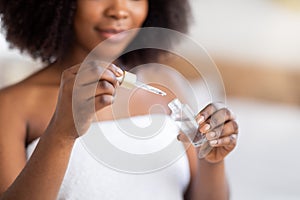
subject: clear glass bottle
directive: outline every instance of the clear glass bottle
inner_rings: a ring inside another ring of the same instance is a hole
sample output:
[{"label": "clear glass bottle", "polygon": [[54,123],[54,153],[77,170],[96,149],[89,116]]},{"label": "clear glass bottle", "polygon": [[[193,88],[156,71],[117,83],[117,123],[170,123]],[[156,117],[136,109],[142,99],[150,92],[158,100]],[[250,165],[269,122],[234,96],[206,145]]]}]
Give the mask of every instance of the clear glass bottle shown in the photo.
[{"label": "clear glass bottle", "polygon": [[198,156],[200,159],[205,157],[212,149],[214,147],[210,146],[210,145],[208,140],[206,139],[205,134],[201,134],[198,130],[198,125],[195,119],[195,116],[191,109],[187,104],[182,104],[177,98],[173,100],[168,104],[168,106],[171,111],[171,118],[175,121],[182,133],[184,133],[189,139],[192,144],[199,149]]}]

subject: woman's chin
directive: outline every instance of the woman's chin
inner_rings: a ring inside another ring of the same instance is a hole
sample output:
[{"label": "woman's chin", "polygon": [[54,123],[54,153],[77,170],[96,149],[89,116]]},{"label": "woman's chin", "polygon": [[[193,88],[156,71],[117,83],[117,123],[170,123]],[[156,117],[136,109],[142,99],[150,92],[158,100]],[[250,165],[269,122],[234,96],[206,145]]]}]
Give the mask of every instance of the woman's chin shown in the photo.
[{"label": "woman's chin", "polygon": [[107,61],[111,62],[111,61],[115,60],[121,56],[126,46],[127,45],[125,45],[121,47],[118,45],[105,45],[101,44],[95,48],[89,53],[88,57],[93,57],[93,58],[98,60]]}]

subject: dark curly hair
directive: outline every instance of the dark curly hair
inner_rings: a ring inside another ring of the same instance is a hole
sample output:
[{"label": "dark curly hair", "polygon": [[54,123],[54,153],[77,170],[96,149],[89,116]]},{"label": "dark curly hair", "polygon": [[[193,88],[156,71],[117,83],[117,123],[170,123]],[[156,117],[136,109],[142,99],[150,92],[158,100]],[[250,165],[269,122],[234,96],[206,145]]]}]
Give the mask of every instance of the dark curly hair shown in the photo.
[{"label": "dark curly hair", "polygon": [[[6,35],[6,39],[10,44],[11,49],[17,47],[23,52],[27,52],[35,59],[40,59],[44,62],[50,63],[62,57],[69,47],[73,37],[73,21],[76,8],[76,0],[49,0],[45,1],[35,0],[15,0],[11,1],[7,0],[0,0],[0,13],[2,25]],[[190,9],[188,0],[149,0],[149,13],[142,27],[162,27],[186,33],[188,30],[188,26]],[[142,50],[134,54],[130,53],[120,57],[124,64],[129,62],[144,59],[148,56],[149,58],[150,51]],[[161,41],[169,41],[169,38],[161,39]],[[154,57],[158,57],[156,54]]]}]

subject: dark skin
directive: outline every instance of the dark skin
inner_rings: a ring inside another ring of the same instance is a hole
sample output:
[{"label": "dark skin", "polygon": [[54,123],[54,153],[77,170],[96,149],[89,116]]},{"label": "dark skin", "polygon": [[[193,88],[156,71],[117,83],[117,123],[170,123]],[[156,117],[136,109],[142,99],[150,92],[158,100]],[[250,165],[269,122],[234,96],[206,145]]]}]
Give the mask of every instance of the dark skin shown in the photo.
[{"label": "dark skin", "polygon": [[[16,85],[1,90],[0,95],[0,181],[0,199],[55,199],[57,195],[67,167],[74,143],[80,134],[84,134],[93,119],[93,112],[87,112],[85,108],[90,105],[90,99],[95,97],[95,107],[99,121],[108,120],[114,120],[110,106],[113,102],[115,92],[124,97],[127,91],[119,87],[116,77],[120,75],[117,67],[111,65],[107,68],[96,66],[90,66],[84,69],[84,77],[78,85],[73,85],[82,61],[87,55],[94,45],[104,40],[107,33],[99,33],[99,27],[107,28],[107,24],[112,25],[108,28],[114,27],[115,22],[124,21],[123,28],[129,29],[141,26],[147,14],[147,1],[116,0],[112,1],[93,1],[79,0],[75,24],[76,38],[70,51],[61,59]],[[228,199],[229,193],[225,175],[224,162],[225,156],[232,151],[236,144],[237,125],[231,112],[226,109],[218,110],[211,104],[199,113],[196,118],[199,124],[199,130],[203,133],[217,132],[216,137],[206,136],[209,140],[213,141],[215,147],[211,153],[200,161],[197,157],[197,149],[190,147],[187,151],[191,172],[191,177],[190,185],[185,195],[187,199]],[[140,90],[136,91],[131,100],[130,112],[119,117],[127,117],[147,114],[151,105],[158,103],[165,107],[174,97],[171,92],[164,88],[168,94],[165,98]],[[72,93],[74,89],[81,94],[74,101],[83,106],[80,110],[82,118],[79,131],[75,126],[72,113]],[[36,138],[40,138],[38,145],[27,163],[26,159],[26,146]],[[110,52],[119,53],[127,42],[115,46]],[[96,82],[97,86],[96,94],[90,86]],[[225,113],[226,118],[219,117],[221,111]],[[180,134],[179,139],[185,142],[186,138]],[[141,104],[141,99],[148,99],[146,103]],[[210,123],[212,118],[216,118],[214,125]],[[206,124],[211,124],[210,129],[205,129]],[[224,122],[225,126],[219,127]],[[84,30],[80,28],[86,26]]]}]

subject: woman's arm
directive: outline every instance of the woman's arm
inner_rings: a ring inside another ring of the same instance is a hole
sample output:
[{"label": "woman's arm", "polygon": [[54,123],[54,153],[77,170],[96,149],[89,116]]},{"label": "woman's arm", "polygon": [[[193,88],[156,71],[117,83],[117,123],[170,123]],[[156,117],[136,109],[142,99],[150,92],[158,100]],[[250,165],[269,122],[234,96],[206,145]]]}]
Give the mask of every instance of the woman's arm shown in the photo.
[{"label": "woman's arm", "polygon": [[225,199],[229,199],[229,188],[225,172],[225,165],[224,161],[219,162],[214,164],[208,162],[203,159],[200,160],[198,159],[196,150],[194,147],[190,146],[187,151],[190,162],[191,180],[186,192],[185,193],[185,200],[197,200],[206,199],[213,200],[215,199],[220,200]]},{"label": "woman's arm", "polygon": [[60,183],[67,165],[73,142],[72,140],[66,140],[60,136],[62,135],[59,131],[51,130],[47,130],[45,134],[41,137],[40,141],[36,149],[28,163],[26,165],[26,151],[25,147],[26,143],[26,136],[27,126],[25,115],[26,97],[22,96],[25,92],[20,91],[18,87],[2,90],[0,94],[0,164],[0,194],[1,199],[46,199],[42,197],[46,195],[50,199],[54,199],[60,186]]},{"label": "woman's arm", "polygon": [[[1,164],[2,173],[9,173],[4,178],[1,174],[1,200],[12,199],[56,199],[59,189],[67,167],[71,151],[75,140],[68,139],[61,137],[62,133],[57,130],[47,130],[41,138],[33,154],[27,164],[23,161],[26,159],[23,154],[21,155],[1,155],[0,160],[10,160],[11,164],[14,162],[23,163],[18,165],[19,170],[24,165],[26,165],[19,175],[17,174],[21,171],[17,170],[12,170],[8,168],[9,164]],[[19,143],[13,146],[19,148],[24,148],[24,144]],[[1,150],[6,146],[0,146]],[[17,177],[14,181],[12,180],[16,175]],[[9,188],[5,191],[4,191],[7,187]]]},{"label": "woman's arm", "polygon": [[[92,120],[95,111],[99,110],[112,103],[117,84],[116,75],[119,75],[115,66],[110,66],[106,69],[95,65],[87,66],[79,71],[79,64],[64,71],[61,82],[59,94],[56,109],[47,129],[41,137],[39,142],[35,150],[27,163],[25,154],[26,128],[25,124],[27,120],[15,116],[11,121],[10,126],[5,124],[7,115],[13,111],[18,111],[13,109],[13,105],[8,102],[0,105],[3,109],[9,105],[11,109],[0,110],[0,124],[5,128],[0,130],[0,164],[1,171],[0,176],[1,200],[13,199],[48,200],[56,199],[61,184],[66,171],[73,146],[76,139],[87,130]],[[75,123],[73,117],[75,111],[80,116]],[[15,163],[18,166],[14,169],[9,168]],[[73,92],[77,93],[74,99]],[[80,78],[76,77],[80,72]],[[5,94],[1,98],[6,99]],[[75,85],[75,79],[78,81]],[[74,104],[78,106],[74,108]],[[9,140],[5,139],[9,136]],[[94,108],[91,110],[87,108]]]},{"label": "woman's arm", "polygon": [[[203,199],[216,200],[229,200],[229,186],[226,178],[224,158],[233,150],[236,145],[236,141],[238,132],[238,126],[231,112],[226,108],[220,108],[218,109],[216,105],[210,104],[199,113],[196,119],[199,124],[199,134],[205,134],[210,143],[213,148],[211,152],[203,158],[199,159],[198,154],[199,148],[188,150],[191,167],[191,180],[190,185],[186,194],[186,199],[199,200]],[[183,141],[188,141],[184,135],[180,134],[178,138]]]},{"label": "woman's arm", "polygon": [[214,164],[208,162],[204,160],[200,160],[198,164],[198,173],[197,173],[191,186],[190,196],[191,194],[190,199],[200,200],[198,199],[221,200],[228,200],[229,198],[229,187],[226,179],[224,161]]}]

